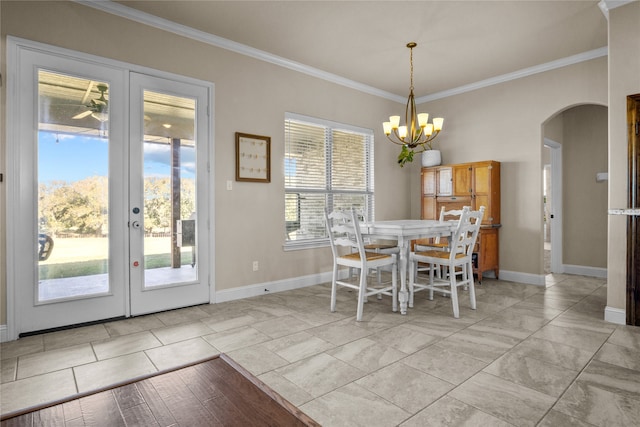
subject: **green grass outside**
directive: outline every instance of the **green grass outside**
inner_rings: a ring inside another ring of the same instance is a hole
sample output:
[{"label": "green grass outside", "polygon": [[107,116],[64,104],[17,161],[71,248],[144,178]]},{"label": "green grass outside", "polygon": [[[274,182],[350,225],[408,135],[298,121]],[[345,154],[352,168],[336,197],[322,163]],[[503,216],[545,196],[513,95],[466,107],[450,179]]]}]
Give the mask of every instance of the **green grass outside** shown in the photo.
[{"label": "green grass outside", "polygon": [[[108,267],[106,259],[96,259],[98,260],[79,261],[63,263],[43,265],[39,265],[39,279],[51,279],[64,278],[95,275],[107,273]],[[153,254],[145,256],[145,269],[151,269],[169,267],[171,266],[171,254]],[[191,265],[192,259],[191,255],[184,253],[181,258],[181,265]]]}]

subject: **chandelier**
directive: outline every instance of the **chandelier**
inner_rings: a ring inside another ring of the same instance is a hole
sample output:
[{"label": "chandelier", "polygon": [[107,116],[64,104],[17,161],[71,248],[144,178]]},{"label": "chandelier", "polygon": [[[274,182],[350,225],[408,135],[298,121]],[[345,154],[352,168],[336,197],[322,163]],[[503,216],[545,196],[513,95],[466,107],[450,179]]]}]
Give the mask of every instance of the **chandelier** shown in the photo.
[{"label": "chandelier", "polygon": [[413,88],[413,48],[417,46],[416,42],[411,42],[406,45],[410,50],[410,92],[406,106],[405,115],[405,124],[400,127],[400,116],[390,116],[389,121],[383,123],[384,132],[389,140],[395,144],[402,145],[402,151],[397,161],[402,165],[407,161],[413,161],[413,154],[432,149],[432,142],[442,129],[444,118],[433,118],[432,123],[428,123],[429,113],[417,113]]}]

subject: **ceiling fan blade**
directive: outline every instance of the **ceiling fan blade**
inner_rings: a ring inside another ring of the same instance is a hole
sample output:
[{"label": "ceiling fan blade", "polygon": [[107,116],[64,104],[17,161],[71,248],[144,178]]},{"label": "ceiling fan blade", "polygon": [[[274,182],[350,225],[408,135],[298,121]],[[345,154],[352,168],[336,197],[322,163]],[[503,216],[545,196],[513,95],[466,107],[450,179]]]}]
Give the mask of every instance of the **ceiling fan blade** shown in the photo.
[{"label": "ceiling fan blade", "polygon": [[72,117],[72,119],[81,119],[90,115],[92,112],[91,110],[87,110]]},{"label": "ceiling fan blade", "polygon": [[81,102],[83,105],[87,103],[88,100],[90,95],[91,95],[91,91],[95,83],[94,81],[90,81],[86,90],[82,98]]}]

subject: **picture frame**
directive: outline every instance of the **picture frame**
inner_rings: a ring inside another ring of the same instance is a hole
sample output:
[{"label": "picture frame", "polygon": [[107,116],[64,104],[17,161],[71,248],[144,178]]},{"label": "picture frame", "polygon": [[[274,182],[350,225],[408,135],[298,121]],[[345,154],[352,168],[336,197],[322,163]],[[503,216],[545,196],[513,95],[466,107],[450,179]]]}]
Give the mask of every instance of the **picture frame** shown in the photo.
[{"label": "picture frame", "polygon": [[264,136],[235,132],[236,146],[236,181],[261,182],[270,183],[270,147],[271,137]]}]

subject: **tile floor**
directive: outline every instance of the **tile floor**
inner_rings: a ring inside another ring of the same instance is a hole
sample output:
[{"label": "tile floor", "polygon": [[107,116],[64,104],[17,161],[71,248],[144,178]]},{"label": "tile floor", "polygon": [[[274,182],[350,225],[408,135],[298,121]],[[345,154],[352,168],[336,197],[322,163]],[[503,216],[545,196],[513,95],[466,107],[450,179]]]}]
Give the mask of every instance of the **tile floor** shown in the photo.
[{"label": "tile floor", "polygon": [[548,426],[580,425],[637,426],[640,419],[640,328],[615,325],[602,321],[606,298],[605,280],[576,276],[548,276],[549,288],[486,279],[477,289],[478,310],[469,310],[466,295],[461,296],[461,319],[453,319],[449,299],[438,295],[430,302],[424,293],[417,294],[415,307],[405,316],[390,312],[390,299],[372,300],[365,306],[364,322],[355,322],[355,294],[345,289],[339,290],[338,313],[329,313],[329,284],[220,304],[200,306],[25,338],[1,344],[1,412],[6,413],[224,352],[324,426],[431,426],[435,425]]}]

